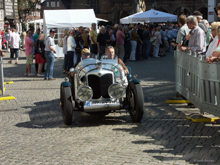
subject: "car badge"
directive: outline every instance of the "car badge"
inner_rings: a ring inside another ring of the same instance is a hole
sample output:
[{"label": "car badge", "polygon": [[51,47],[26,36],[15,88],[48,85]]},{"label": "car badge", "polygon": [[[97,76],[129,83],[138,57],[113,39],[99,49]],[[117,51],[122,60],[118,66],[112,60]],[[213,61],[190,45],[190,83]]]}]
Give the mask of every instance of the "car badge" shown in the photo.
[{"label": "car badge", "polygon": [[101,76],[101,73],[98,73],[98,76]]}]

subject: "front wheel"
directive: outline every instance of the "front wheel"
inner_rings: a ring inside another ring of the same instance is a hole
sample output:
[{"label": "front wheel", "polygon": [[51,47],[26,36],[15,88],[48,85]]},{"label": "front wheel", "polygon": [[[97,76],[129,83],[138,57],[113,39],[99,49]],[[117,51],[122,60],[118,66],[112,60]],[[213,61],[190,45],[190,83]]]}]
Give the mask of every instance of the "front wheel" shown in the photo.
[{"label": "front wheel", "polygon": [[128,109],[133,122],[140,122],[141,118],[142,120],[144,109],[144,98],[142,89],[140,85],[141,84],[136,84],[132,82],[130,82],[127,89],[126,96],[127,96],[127,100],[129,108]]},{"label": "front wheel", "polygon": [[71,91],[70,87],[61,87],[61,101],[62,115],[64,123],[64,124],[69,125],[73,124],[72,123],[72,117],[73,109],[72,98]]}]

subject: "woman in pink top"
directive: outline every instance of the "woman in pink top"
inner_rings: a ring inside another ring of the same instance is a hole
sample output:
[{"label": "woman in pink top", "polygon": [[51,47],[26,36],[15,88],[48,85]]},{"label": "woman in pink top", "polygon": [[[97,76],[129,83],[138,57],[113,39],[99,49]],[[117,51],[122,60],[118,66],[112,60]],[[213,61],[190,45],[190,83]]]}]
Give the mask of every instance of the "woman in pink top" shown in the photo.
[{"label": "woman in pink top", "polygon": [[25,49],[26,47],[25,52],[27,61],[26,62],[26,66],[25,75],[27,76],[31,76],[35,75],[31,73],[31,66],[33,63],[33,52],[34,40],[32,34],[33,36],[33,32],[30,28],[27,33],[27,35],[25,39]]}]

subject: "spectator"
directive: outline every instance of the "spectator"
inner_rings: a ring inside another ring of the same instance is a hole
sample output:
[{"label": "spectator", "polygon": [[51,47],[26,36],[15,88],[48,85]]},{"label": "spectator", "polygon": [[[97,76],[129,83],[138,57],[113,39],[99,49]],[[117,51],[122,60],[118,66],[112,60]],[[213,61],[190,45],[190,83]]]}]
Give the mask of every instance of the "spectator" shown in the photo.
[{"label": "spectator", "polygon": [[84,42],[83,47],[84,48],[89,48],[90,47],[89,44],[89,33],[87,29],[84,29],[84,33],[82,34],[82,38]]},{"label": "spectator", "polygon": [[35,75],[31,73],[31,66],[33,63],[33,47],[34,45],[33,32],[30,28],[27,33],[27,35],[25,39],[25,48],[26,60],[27,58],[26,64],[25,75],[27,76],[31,76]]},{"label": "spectator", "polygon": [[[7,44],[7,49],[9,53],[9,45],[10,33],[11,33],[9,28],[8,30],[7,28],[7,33],[5,33],[5,37]],[[26,37],[26,36],[25,35],[25,37]]]},{"label": "spectator", "polygon": [[22,47],[24,51],[25,49],[25,40],[27,33],[26,35],[26,31],[22,31],[21,36],[20,35],[22,42]]},{"label": "spectator", "polygon": [[[68,72],[70,68],[74,66],[74,56],[75,52],[76,44],[74,37],[74,31],[72,30],[69,31],[69,36],[67,40],[67,56],[66,56],[67,58],[66,63],[67,67],[66,69]],[[76,64],[78,64],[77,62]]]},{"label": "spectator", "polygon": [[104,34],[105,32],[105,28],[103,25],[100,29],[100,31],[97,37],[97,46],[99,54],[99,58],[101,58],[101,57],[105,52],[106,42],[106,38]]},{"label": "spectator", "polygon": [[195,16],[196,17],[198,22],[198,26],[206,33],[208,30],[207,26],[205,24],[202,20],[203,19],[203,15],[198,11],[194,11],[193,16]]},{"label": "spectator", "polygon": [[142,47],[143,41],[142,43],[143,39],[143,25],[142,24],[138,24],[137,34],[139,35],[140,40],[137,40],[136,55],[136,60],[143,60]]},{"label": "spectator", "polygon": [[151,45],[150,40],[150,36],[149,27],[145,25],[144,24],[143,39],[143,59],[148,59],[149,57],[150,47]]},{"label": "spectator", "polygon": [[35,43],[39,37],[40,32],[40,28],[37,28],[37,29],[33,36]]},{"label": "spectator", "polygon": [[4,36],[4,30],[3,32],[0,28],[0,49],[2,49],[2,40]]},{"label": "spectator", "polygon": [[122,33],[122,26],[120,25],[118,25],[118,29],[116,33],[116,44],[118,51],[118,56],[120,59],[124,59],[124,41],[125,35],[123,31]]},{"label": "spectator", "polygon": [[[114,59],[115,58],[115,54],[114,47],[113,46],[109,46],[105,49],[105,53],[108,57],[108,59]],[[126,75],[129,74],[129,70],[128,69],[125,65],[123,61],[119,58],[118,59],[118,64],[120,64],[123,68],[125,72]]]},{"label": "spectator", "polygon": [[91,46],[92,44],[91,49],[91,53],[95,54],[99,53],[97,51],[97,37],[98,35],[96,29],[96,25],[94,22],[92,25],[92,28],[90,32],[91,42]]},{"label": "spectator", "polygon": [[[36,44],[36,42],[39,37],[40,32],[40,28],[37,28],[37,29],[33,36],[34,40],[34,45],[37,45]],[[38,72],[38,65],[35,61],[35,68],[37,74]],[[36,53],[35,50],[36,52],[35,46],[34,47],[34,54],[36,54]],[[43,68],[43,67],[42,66],[42,68]]]},{"label": "spectator", "polygon": [[136,61],[136,56],[135,58],[137,44],[138,39],[142,44],[142,42],[138,34],[137,35],[137,31],[138,25],[134,25],[134,26],[131,32],[131,41],[132,49],[130,57],[130,61]]},{"label": "spectator", "polygon": [[173,34],[173,38],[176,39],[177,37],[178,30],[176,26],[174,24],[172,32]]},{"label": "spectator", "polygon": [[202,22],[206,25],[208,29],[206,33],[206,44],[207,48],[208,48],[210,41],[213,40],[212,32],[211,29],[212,29],[209,24],[209,22],[205,19],[203,19]]},{"label": "spectator", "polygon": [[116,33],[118,29],[118,24],[115,24],[112,30],[113,31],[112,34],[113,39],[112,44],[113,47],[116,47]]},{"label": "spectator", "polygon": [[213,40],[209,45],[208,49],[206,53],[206,58],[209,58],[217,48],[218,41],[219,41],[217,33],[217,29],[220,25],[220,22],[214,22],[211,24],[212,30],[211,28],[212,34],[213,38],[214,36]]},{"label": "spectator", "polygon": [[206,50],[205,36],[205,32],[198,26],[198,23],[196,17],[195,17],[191,15],[187,19],[187,25],[190,30],[191,28],[191,38],[190,36],[188,47],[186,46],[181,46],[180,49],[181,51],[190,50],[191,50],[200,54],[205,52]]},{"label": "spectator", "polygon": [[186,23],[186,15],[183,14],[178,17],[178,21],[180,28],[177,35],[176,42],[174,43],[173,41],[172,46],[177,46],[179,48],[182,46],[188,46],[188,40],[186,38],[189,33],[190,29],[188,27]]},{"label": "spectator", "polygon": [[16,60],[15,64],[19,64],[18,63],[19,50],[21,43],[20,38],[19,34],[18,34],[16,29],[13,28],[12,30],[12,34],[11,32],[9,41],[10,45],[10,61],[8,61],[8,63],[12,64],[12,60],[14,57],[14,53],[15,55]]},{"label": "spectator", "polygon": [[[210,57],[206,58],[206,61],[209,63],[211,63],[215,61],[219,61],[220,59],[220,48],[219,44],[220,45],[218,40],[217,47],[216,49],[215,49]],[[220,26],[219,25],[216,29],[216,33],[217,35],[216,38],[217,36],[219,41],[220,39]]]},{"label": "spectator", "polygon": [[76,59],[74,59],[74,65],[79,63],[81,59],[81,51],[83,48],[84,40],[82,38],[82,34],[84,33],[84,29],[81,25],[78,30],[74,36],[75,41],[76,45],[75,50],[75,55]]},{"label": "spectator", "polygon": [[112,34],[111,27],[112,26],[108,25],[107,24],[105,34],[106,40],[106,44],[107,46],[111,46],[112,42]]},{"label": "spectator", "polygon": [[216,8],[217,12],[217,15],[219,19],[220,17],[220,3],[219,3]]},{"label": "spectator", "polygon": [[128,28],[126,26],[124,29],[125,38],[124,39],[124,52],[125,50],[124,60],[122,61],[126,62],[127,60],[128,58],[129,60],[131,47],[130,38],[131,40],[130,33],[128,32]]},{"label": "spectator", "polygon": [[168,51],[171,52],[172,51],[172,47],[171,42],[173,38],[173,34],[172,27],[168,27],[168,35],[167,33],[169,46]]},{"label": "spectator", "polygon": [[168,40],[168,31],[166,31],[166,27],[164,26],[163,25],[161,32],[161,36],[162,46],[160,48],[160,55],[158,56],[166,56],[165,52],[167,51],[169,47]]},{"label": "spectator", "polygon": [[45,56],[45,52],[44,48],[45,50],[44,37],[45,37],[43,33],[41,33],[38,38],[35,45],[35,64],[38,64],[37,76],[42,77],[45,75],[41,74],[42,69],[44,65],[46,62]]},{"label": "spectator", "polygon": [[158,57],[160,45],[162,44],[161,37],[161,33],[160,32],[161,28],[159,26],[158,28],[157,26],[156,31],[154,34],[156,38],[156,45],[154,46],[153,57],[154,57],[158,58],[159,56]]},{"label": "spectator", "polygon": [[48,37],[45,40],[45,55],[47,63],[47,65],[45,75],[45,80],[56,80],[53,76],[54,59],[54,54],[56,54],[56,51],[54,47],[55,45],[54,41],[55,31],[54,29],[50,29],[50,33]]},{"label": "spectator", "polygon": [[64,59],[63,68],[63,70],[64,68],[63,73],[66,74],[68,73],[67,66],[67,45],[68,33],[68,29],[65,29],[62,37],[63,47]]}]

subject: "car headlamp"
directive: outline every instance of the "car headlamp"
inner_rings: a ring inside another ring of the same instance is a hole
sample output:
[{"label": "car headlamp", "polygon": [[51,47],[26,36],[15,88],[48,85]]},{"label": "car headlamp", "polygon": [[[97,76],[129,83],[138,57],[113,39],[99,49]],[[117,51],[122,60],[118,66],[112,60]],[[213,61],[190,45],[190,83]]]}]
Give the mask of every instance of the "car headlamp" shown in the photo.
[{"label": "car headlamp", "polygon": [[85,102],[89,100],[93,97],[93,92],[91,87],[84,85],[83,85],[78,89],[77,93],[78,97],[80,100]]},{"label": "car headlamp", "polygon": [[112,84],[108,89],[108,92],[109,96],[115,99],[119,99],[119,98],[123,97],[124,93],[124,89],[122,85],[117,83],[114,83],[116,84]]}]

